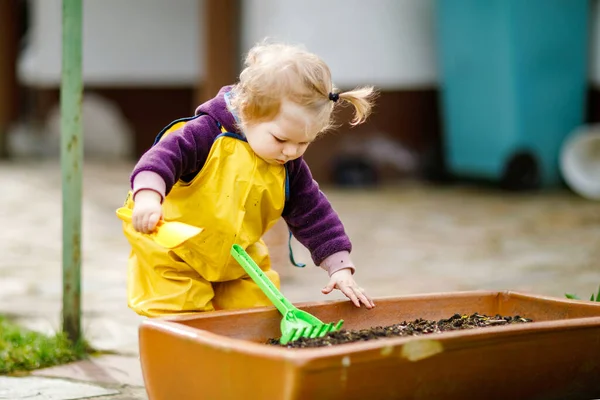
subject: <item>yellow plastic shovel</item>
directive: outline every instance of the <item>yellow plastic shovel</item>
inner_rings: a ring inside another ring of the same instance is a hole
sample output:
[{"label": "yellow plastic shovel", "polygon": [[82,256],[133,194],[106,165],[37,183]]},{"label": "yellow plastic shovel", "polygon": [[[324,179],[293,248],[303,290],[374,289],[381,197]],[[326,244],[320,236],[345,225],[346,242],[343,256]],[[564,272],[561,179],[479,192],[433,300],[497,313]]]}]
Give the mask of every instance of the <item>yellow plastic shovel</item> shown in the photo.
[{"label": "yellow plastic shovel", "polygon": [[[169,249],[178,247],[186,241],[202,232],[203,228],[196,227],[191,225],[176,221],[168,221],[160,220],[157,225],[156,229],[152,232],[146,235],[152,238],[159,245]],[[127,222],[131,222],[132,216],[132,210],[126,207],[120,207],[116,212],[118,217],[122,220]]]}]

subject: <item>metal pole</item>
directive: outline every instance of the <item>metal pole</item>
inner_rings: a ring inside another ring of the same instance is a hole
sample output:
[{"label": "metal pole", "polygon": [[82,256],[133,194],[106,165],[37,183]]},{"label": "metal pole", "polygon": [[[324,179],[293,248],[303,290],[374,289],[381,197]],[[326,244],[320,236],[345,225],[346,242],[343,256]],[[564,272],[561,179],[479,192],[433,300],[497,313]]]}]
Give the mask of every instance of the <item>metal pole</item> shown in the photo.
[{"label": "metal pole", "polygon": [[18,24],[19,5],[16,0],[0,0],[0,24],[3,32],[0,36],[0,159],[8,157],[8,146],[7,133],[10,123],[16,119],[18,99],[17,82],[16,72]]},{"label": "metal pole", "polygon": [[83,151],[82,122],[82,97],[83,93],[82,72],[82,0],[63,0],[62,29],[62,72],[60,104],[61,108],[61,165],[62,177],[63,245],[62,249],[63,269],[63,330],[71,340],[78,341],[81,336],[81,218]]}]

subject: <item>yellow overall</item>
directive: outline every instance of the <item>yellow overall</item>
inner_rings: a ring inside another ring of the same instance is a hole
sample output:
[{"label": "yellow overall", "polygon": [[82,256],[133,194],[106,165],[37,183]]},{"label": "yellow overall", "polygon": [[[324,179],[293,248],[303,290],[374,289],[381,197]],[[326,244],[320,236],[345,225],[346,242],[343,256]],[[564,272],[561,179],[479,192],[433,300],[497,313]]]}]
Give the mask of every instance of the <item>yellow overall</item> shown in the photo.
[{"label": "yellow overall", "polygon": [[[268,250],[261,237],[281,216],[284,207],[286,191],[286,171],[283,165],[272,165],[259,158],[241,137],[227,133],[221,128],[224,133],[216,138],[204,166],[190,182],[178,181],[163,202],[163,216],[166,221],[179,221],[204,228],[202,233],[175,249],[170,250],[160,247],[149,238],[134,230],[131,223],[124,223],[124,232],[132,247],[128,264],[128,306],[139,314],[151,317],[225,309],[246,308],[271,304],[267,297],[230,255],[232,244],[240,244],[274,283],[279,287],[279,278],[276,272],[271,270]],[[186,119],[173,122],[157,140],[185,124]],[[132,208],[134,204],[130,194],[125,205]]]}]

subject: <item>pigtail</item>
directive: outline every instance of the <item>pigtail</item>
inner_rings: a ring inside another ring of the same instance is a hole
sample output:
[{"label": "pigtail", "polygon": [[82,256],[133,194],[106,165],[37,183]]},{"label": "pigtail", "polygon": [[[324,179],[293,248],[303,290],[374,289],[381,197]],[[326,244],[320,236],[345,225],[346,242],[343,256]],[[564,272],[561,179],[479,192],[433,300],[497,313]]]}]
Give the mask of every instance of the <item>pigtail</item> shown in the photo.
[{"label": "pigtail", "polygon": [[366,87],[360,87],[350,91],[339,93],[339,99],[351,103],[355,110],[354,119],[349,123],[354,126],[358,125],[364,122],[370,114],[371,112],[374,100],[377,94],[372,86],[368,86]]}]

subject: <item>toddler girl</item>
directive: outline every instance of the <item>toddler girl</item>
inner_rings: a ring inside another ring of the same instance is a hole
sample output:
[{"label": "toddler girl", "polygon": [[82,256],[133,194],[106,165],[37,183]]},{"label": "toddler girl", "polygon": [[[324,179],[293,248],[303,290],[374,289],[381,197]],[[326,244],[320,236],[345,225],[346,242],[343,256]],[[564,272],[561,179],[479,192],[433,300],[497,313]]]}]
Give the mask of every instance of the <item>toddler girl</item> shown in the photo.
[{"label": "toddler girl", "polygon": [[[174,121],[159,134],[153,146],[140,158],[131,175],[132,188],[125,205],[133,210],[132,223],[124,223],[124,232],[132,247],[128,268],[128,304],[138,314],[152,317],[166,315],[271,305],[267,297],[230,255],[232,244],[240,244],[274,283],[279,286],[278,274],[270,268],[268,249],[260,237],[282,216],[294,236],[308,249],[315,264],[327,271],[330,281],[321,291],[326,294],[338,288],[357,306],[374,307],[374,303],[353,278],[355,267],[350,257],[351,243],[340,220],[316,182],[302,156],[310,144],[330,127],[334,108],[345,101],[355,108],[354,125],[364,122],[370,111],[374,91],[369,87],[339,93],[333,85],[329,68],[320,58],[300,48],[282,44],[259,44],[250,50],[237,84],[223,87],[216,97],[199,106],[194,116]],[[203,232],[179,247],[171,250],[160,247],[144,234],[153,231],[161,218],[167,221],[179,221],[203,228]]]}]

